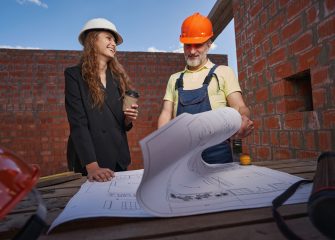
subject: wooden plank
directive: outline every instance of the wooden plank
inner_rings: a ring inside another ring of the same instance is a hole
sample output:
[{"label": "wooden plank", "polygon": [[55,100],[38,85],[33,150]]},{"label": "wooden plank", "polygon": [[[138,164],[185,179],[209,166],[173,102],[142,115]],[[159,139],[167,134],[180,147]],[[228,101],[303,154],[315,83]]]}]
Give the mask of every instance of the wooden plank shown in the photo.
[{"label": "wooden plank", "polygon": [[217,0],[215,4],[208,15],[208,17],[211,21],[213,26],[213,30],[214,34],[212,38],[214,42],[217,37],[229,23],[233,18],[233,13],[232,0]]},{"label": "wooden plank", "polygon": [[315,173],[313,172],[309,173],[299,173],[294,175],[302,178],[310,180],[313,180],[314,178]]},{"label": "wooden plank", "polygon": [[59,184],[51,186],[43,187],[42,188],[38,188],[39,191],[43,191],[44,190],[46,191],[50,189],[55,189],[72,188],[78,188],[78,190],[85,181],[86,183],[87,178],[86,177],[82,177],[82,178]]},{"label": "wooden plank", "polygon": [[[167,234],[177,235],[183,232],[190,232],[199,231],[199,229],[218,229],[235,226],[247,225],[260,222],[267,222],[272,221],[272,214],[270,208],[259,208],[257,209],[251,209],[199,215],[183,217],[169,218],[137,219],[131,219],[131,222],[126,222],[124,221],[119,224],[114,219],[108,218],[101,219],[95,218],[94,220],[76,221],[70,222],[58,227],[50,235],[42,237],[41,239],[70,239],[77,238],[79,239],[88,236],[92,239],[104,239],[107,235],[109,239],[127,239],[138,238],[142,239],[157,236],[163,236]],[[306,215],[306,204],[299,204],[295,205],[284,206],[281,210],[283,216],[301,217]]]},{"label": "wooden plank", "polygon": [[316,166],[302,166],[304,167],[299,167],[283,169],[279,170],[290,174],[296,175],[294,174],[309,173],[314,173],[316,169]]},{"label": "wooden plank", "polygon": [[273,165],[284,164],[300,162],[312,162],[316,163],[316,160],[310,159],[283,159],[285,160],[268,161],[253,161],[252,163],[256,165],[262,166],[266,166],[271,168]]},{"label": "wooden plank", "polygon": [[274,165],[270,165],[270,167],[267,165],[263,165],[255,164],[254,165],[265,167],[269,167],[269,168],[274,169],[288,168],[293,167],[310,166],[316,166],[316,162],[308,161],[304,161],[302,162],[294,162],[282,163],[278,163]]},{"label": "wooden plank", "polygon": [[46,186],[50,186],[66,182],[77,179],[79,179],[83,176],[79,173],[69,172],[65,172],[63,173],[58,174],[42,177],[40,178],[37,184],[37,188],[46,187]]},{"label": "wooden plank", "polygon": [[[219,239],[242,240],[248,239],[267,240],[287,240],[284,236],[273,221],[268,223],[264,223],[231,227],[224,228],[220,229],[211,229],[205,230],[201,229],[197,232],[190,233],[186,232],[177,235],[173,235],[153,237],[152,239],[156,239],[167,240],[171,239],[184,240],[188,240]],[[308,217],[301,217],[303,218],[292,219],[287,221],[287,223],[295,232],[298,235],[303,239],[308,240],[327,240],[327,238],[325,237],[313,226]]]}]

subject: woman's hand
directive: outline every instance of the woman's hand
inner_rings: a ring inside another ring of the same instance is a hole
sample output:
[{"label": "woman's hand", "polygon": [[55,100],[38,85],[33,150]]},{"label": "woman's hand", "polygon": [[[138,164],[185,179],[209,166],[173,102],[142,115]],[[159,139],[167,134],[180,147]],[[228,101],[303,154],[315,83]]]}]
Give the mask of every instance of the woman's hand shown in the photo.
[{"label": "woman's hand", "polygon": [[91,163],[86,165],[86,169],[88,173],[87,177],[90,182],[95,181],[99,182],[103,182],[110,181],[114,176],[114,172],[111,170],[107,168],[100,168],[97,162],[93,162]]},{"label": "woman's hand", "polygon": [[124,111],[125,117],[125,124],[128,125],[132,122],[136,120],[138,116],[139,113],[138,108],[139,106],[136,104],[132,104],[130,109],[128,108]]}]

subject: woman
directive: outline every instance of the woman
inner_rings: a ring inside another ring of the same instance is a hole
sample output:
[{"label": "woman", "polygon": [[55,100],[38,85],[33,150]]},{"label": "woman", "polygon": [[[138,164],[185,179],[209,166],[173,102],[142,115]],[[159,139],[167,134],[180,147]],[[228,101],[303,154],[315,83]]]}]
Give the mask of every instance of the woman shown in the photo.
[{"label": "woman", "polygon": [[126,132],[132,128],[132,122],[138,117],[138,105],[134,103],[130,109],[122,110],[123,98],[126,90],[130,89],[130,81],[128,76],[121,64],[118,61],[116,57],[116,46],[122,43],[122,37],[117,31],[115,25],[106,19],[98,18],[87,22],[79,35],[79,42],[84,46],[80,64],[65,70],[65,103],[68,119],[70,126],[70,135],[68,141],[67,157],[70,170],[81,173],[88,176],[89,181],[108,181],[114,176],[114,172],[119,171],[124,171],[130,163],[130,156]]}]

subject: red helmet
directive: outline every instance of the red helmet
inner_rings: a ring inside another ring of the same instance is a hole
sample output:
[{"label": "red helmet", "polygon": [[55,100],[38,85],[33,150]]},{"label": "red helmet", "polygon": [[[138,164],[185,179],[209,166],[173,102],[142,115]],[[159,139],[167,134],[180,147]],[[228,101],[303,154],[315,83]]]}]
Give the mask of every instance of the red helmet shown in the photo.
[{"label": "red helmet", "polygon": [[22,199],[28,194],[36,183],[38,179],[39,175],[39,170],[37,166],[30,166],[25,163],[12,153],[1,148],[0,149],[0,220]]},{"label": "red helmet", "polygon": [[29,193],[33,193],[38,202],[37,214],[33,215],[23,228],[21,230],[16,237],[22,237],[18,239],[25,239],[27,236],[30,239],[37,239],[39,235],[45,226],[46,212],[46,208],[38,192],[34,188],[39,176],[39,169],[36,165],[32,166],[28,165],[13,153],[0,147],[0,220],[6,216],[15,206],[15,205]]},{"label": "red helmet", "polygon": [[213,36],[213,32],[212,25],[211,21],[206,17],[201,15],[200,13],[196,13],[186,18],[183,23],[181,29],[180,42],[187,44],[200,44],[205,42]]}]

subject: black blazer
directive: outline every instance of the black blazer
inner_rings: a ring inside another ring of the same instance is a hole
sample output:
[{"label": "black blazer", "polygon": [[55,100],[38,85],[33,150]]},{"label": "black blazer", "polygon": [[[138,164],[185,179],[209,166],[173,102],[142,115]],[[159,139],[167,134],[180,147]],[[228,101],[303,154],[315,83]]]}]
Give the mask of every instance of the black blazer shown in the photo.
[{"label": "black blazer", "polygon": [[64,73],[65,77],[65,105],[68,119],[70,126],[70,133],[67,150],[68,165],[70,170],[87,174],[85,166],[90,163],[97,161],[100,167],[104,168],[108,168],[114,171],[120,168],[125,170],[130,163],[130,155],[126,132],[133,126],[126,127],[124,123],[125,116],[122,110],[122,99],[121,99],[117,81],[113,77],[109,69],[106,72],[106,89],[101,83],[101,86],[106,92],[105,102],[100,110],[98,107],[92,108],[91,100],[87,84],[83,79],[80,66],[75,66],[66,69]]}]

